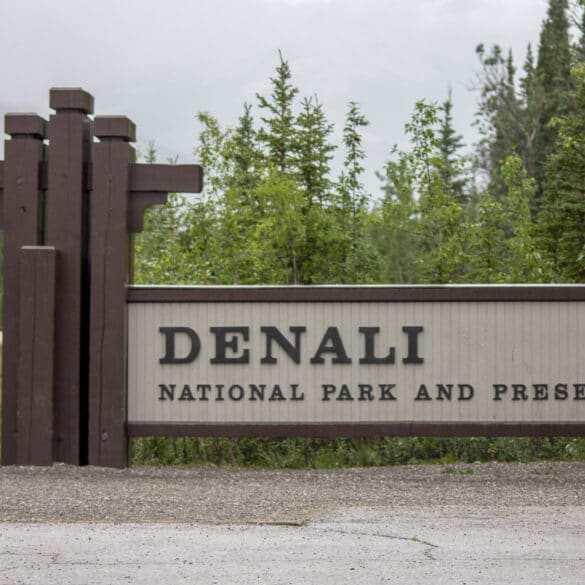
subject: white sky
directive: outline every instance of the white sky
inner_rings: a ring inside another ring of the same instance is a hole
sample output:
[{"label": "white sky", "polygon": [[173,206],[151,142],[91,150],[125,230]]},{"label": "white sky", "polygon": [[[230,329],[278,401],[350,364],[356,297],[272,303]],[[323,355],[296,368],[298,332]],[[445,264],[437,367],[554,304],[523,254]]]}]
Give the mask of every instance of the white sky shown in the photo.
[{"label": "white sky", "polygon": [[255,103],[256,91],[267,95],[280,48],[291,67],[294,82],[304,96],[317,94],[340,139],[348,101],[356,100],[372,123],[365,134],[368,173],[366,181],[373,193],[379,191],[375,171],[381,169],[393,144],[405,145],[403,129],[417,99],[444,100],[450,84],[453,90],[455,124],[468,143],[476,138],[470,126],[476,107],[477,95],[470,91],[478,65],[475,48],[480,42],[512,48],[520,69],[528,41],[536,46],[547,0],[208,0],[0,0],[0,113],[33,111],[48,117],[48,89],[53,86],[81,86],[95,96],[97,114],[127,115],[137,124],[138,148],[143,150],[150,139],[156,141],[160,158],[178,155],[180,162],[195,162],[192,153],[198,129],[194,116],[198,110],[210,111],[223,124],[234,125],[245,101]]}]

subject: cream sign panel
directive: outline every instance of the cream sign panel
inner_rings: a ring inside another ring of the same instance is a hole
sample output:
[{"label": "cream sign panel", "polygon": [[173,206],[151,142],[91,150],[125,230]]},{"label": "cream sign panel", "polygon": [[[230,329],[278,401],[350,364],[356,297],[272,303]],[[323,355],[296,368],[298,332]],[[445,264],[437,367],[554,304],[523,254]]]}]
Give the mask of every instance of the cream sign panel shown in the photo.
[{"label": "cream sign panel", "polygon": [[290,302],[176,303],[130,303],[128,331],[128,422],[260,423],[403,422],[577,422],[585,420],[585,302]]}]

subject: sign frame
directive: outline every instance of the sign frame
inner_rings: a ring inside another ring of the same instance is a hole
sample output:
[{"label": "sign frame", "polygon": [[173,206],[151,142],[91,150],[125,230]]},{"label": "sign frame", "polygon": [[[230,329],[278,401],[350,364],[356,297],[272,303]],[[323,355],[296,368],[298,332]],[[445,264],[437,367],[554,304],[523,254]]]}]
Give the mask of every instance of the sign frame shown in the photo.
[{"label": "sign frame", "polygon": [[[127,303],[174,303],[295,302],[392,303],[409,302],[585,302],[585,286],[579,285],[435,285],[399,286],[369,285],[365,286],[218,286],[172,287],[133,286],[127,288]],[[394,436],[422,436],[445,437],[496,436],[519,437],[585,436],[585,421],[510,422],[463,422],[459,421],[433,422],[398,421],[394,422],[306,422],[300,423],[262,422],[258,423],[238,422],[207,423],[203,422],[127,422],[127,432],[130,437],[154,436],[265,437],[312,437],[316,438]]]}]

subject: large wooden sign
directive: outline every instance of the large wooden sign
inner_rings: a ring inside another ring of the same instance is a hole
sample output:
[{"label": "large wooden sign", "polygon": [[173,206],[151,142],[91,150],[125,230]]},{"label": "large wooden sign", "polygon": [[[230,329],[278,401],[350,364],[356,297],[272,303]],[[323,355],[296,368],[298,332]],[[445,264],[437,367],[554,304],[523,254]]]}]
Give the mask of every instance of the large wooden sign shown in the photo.
[{"label": "large wooden sign", "polygon": [[132,234],[141,231],[144,210],[150,205],[165,203],[168,192],[201,192],[203,170],[197,165],[136,164],[133,146],[135,127],[125,116],[93,116],[93,97],[80,88],[53,88],[50,93],[51,116],[48,121],[34,114],[7,114],[5,160],[0,162],[0,224],[4,231],[4,333],[2,391],[2,464],[47,465],[55,461],[121,467],[127,465],[129,436],[169,435],[314,436],[405,435],[463,436],[468,435],[585,435],[585,286],[272,287],[141,288],[132,286]]},{"label": "large wooden sign", "polygon": [[215,433],[294,434],[330,435],[400,433],[455,435],[466,434],[517,434],[561,432],[570,433],[583,428],[585,417],[585,301],[582,287],[376,287],[284,288],[133,289],[129,292],[128,377],[128,421],[131,434]]}]

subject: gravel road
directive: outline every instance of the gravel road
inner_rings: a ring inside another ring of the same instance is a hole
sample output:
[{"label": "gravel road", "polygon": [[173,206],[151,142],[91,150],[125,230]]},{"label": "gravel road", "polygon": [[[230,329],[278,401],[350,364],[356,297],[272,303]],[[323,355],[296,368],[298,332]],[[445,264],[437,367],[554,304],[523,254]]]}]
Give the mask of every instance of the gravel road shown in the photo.
[{"label": "gravel road", "polygon": [[20,467],[0,467],[0,523],[95,523],[262,524],[303,525],[339,508],[365,507],[372,508],[432,508],[478,506],[484,510],[532,506],[549,508],[582,507],[585,500],[585,462],[565,463],[441,465],[307,471],[303,470],[255,470],[232,468],[154,468],[150,467],[116,470],[91,467],[79,468],[63,465],[46,468]]}]

